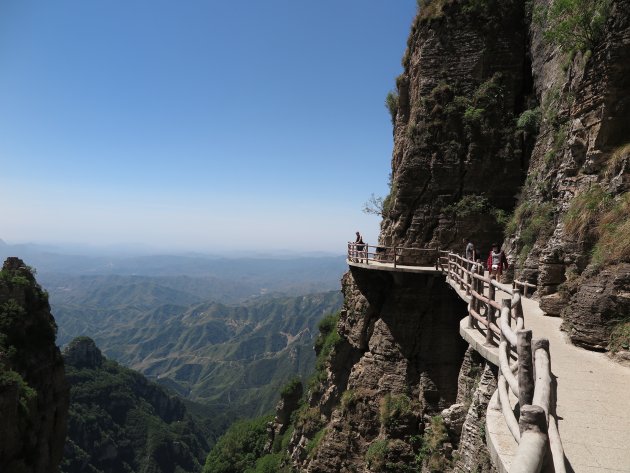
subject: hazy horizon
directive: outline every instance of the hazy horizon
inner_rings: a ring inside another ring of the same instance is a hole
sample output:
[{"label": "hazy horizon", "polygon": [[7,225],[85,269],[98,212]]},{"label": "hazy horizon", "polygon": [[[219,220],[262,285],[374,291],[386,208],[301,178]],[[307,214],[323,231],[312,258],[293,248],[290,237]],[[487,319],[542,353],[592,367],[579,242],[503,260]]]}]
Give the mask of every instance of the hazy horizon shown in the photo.
[{"label": "hazy horizon", "polygon": [[417,3],[413,0],[394,2],[348,0],[305,3],[282,0],[239,2],[148,0],[107,2],[10,0],[0,6],[0,99],[4,105],[0,117],[0,237],[9,243],[69,244],[92,246],[139,246],[171,251],[213,252],[247,248],[256,251],[341,252],[359,229],[369,243],[376,242],[380,217],[362,214],[362,206],[371,194],[386,196],[392,146],[392,126],[383,100],[402,70],[400,60]]}]

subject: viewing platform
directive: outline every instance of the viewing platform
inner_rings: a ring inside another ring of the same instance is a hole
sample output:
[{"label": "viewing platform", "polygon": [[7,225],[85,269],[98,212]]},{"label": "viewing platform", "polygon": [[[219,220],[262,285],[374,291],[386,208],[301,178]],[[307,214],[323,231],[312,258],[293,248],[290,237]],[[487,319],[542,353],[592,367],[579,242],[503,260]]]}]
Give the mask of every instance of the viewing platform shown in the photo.
[{"label": "viewing platform", "polygon": [[460,322],[459,334],[486,360],[499,368],[498,387],[489,404],[486,417],[486,438],[495,466],[502,472],[534,473],[540,471],[589,473],[594,472],[630,472],[630,369],[612,361],[605,354],[585,350],[572,345],[560,328],[562,319],[545,316],[537,301],[527,298],[534,288],[532,284],[516,281],[514,285],[501,284],[484,272],[482,261],[471,261],[446,250],[388,248],[348,243],[348,266],[364,269],[407,273],[442,274],[458,296],[468,304],[468,311]]}]

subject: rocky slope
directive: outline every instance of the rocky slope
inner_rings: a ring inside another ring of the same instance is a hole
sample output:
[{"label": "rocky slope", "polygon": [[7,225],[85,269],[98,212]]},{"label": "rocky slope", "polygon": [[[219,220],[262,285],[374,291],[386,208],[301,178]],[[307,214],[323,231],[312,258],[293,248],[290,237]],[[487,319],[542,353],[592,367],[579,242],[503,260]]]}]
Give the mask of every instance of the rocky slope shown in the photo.
[{"label": "rocky slope", "polygon": [[0,273],[0,420],[0,471],[27,473],[56,473],[62,456],[66,430],[66,419],[68,408],[68,389],[64,376],[64,367],[62,357],[55,343],[56,325],[50,311],[47,294],[37,283],[31,270],[19,258],[7,258]]},{"label": "rocky slope", "polygon": [[[394,121],[391,193],[384,199],[380,243],[385,246],[463,250],[461,239],[470,237],[485,256],[492,241],[502,241],[512,265],[506,277],[516,276],[536,284],[542,307],[551,315],[563,315],[572,341],[590,348],[626,351],[630,342],[629,287],[630,239],[628,179],[630,128],[630,2],[626,0],[575,1],[568,11],[557,10],[549,0],[423,0],[413,24],[394,99],[388,101]],[[384,273],[353,268],[343,279],[344,306],[337,324],[326,338],[330,347],[302,404],[292,415],[291,427],[280,441],[288,444],[288,457],[281,461],[307,472],[493,471],[482,434],[487,403],[496,386],[496,371],[459,343],[457,322],[466,312],[454,296],[427,277]],[[432,263],[434,256],[406,250],[403,259]],[[279,412],[270,432],[282,432],[278,419],[287,417],[287,412]]]},{"label": "rocky slope", "polygon": [[71,400],[68,421],[68,438],[61,470],[65,473],[93,472],[114,473],[132,471],[172,472],[199,472],[209,447],[199,426],[193,420],[182,402],[139,374],[105,358],[89,337],[79,337],[71,342],[63,353],[70,387]]}]

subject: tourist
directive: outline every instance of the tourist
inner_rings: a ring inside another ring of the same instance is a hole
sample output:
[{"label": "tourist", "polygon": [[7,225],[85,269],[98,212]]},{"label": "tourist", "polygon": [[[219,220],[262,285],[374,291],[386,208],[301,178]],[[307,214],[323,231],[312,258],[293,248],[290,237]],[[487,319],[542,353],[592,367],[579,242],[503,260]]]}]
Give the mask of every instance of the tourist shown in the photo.
[{"label": "tourist", "polygon": [[466,240],[463,241],[467,241],[467,243],[465,249],[465,258],[468,260],[475,261],[476,257],[476,252],[474,244],[471,240],[470,238]]},{"label": "tourist", "polygon": [[504,252],[499,247],[498,243],[492,243],[492,249],[488,256],[487,263],[487,267],[490,275],[495,276],[498,282],[501,282],[501,277],[503,272],[508,266],[508,262]]},{"label": "tourist", "polygon": [[[363,257],[362,253],[364,249],[365,245],[363,241],[362,235],[357,230],[356,234],[355,245],[355,257],[356,257],[361,258]],[[358,262],[363,262],[360,258]],[[358,260],[355,258],[355,262],[356,261]]]}]

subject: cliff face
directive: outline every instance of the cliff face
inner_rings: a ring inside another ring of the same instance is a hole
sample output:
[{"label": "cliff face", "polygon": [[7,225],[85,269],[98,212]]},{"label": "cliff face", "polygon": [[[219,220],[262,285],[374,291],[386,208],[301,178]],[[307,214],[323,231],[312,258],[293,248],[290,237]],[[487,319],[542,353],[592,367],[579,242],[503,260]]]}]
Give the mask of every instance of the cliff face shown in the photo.
[{"label": "cliff face", "polygon": [[459,438],[465,413],[464,401],[448,418],[460,417],[453,428],[439,415],[458,401],[460,371],[467,346],[457,334],[461,316],[465,311],[465,305],[434,275],[397,274],[353,268],[342,280],[345,303],[335,330],[340,334],[318,378],[320,382],[311,387],[307,402],[294,416],[296,422],[290,445],[292,459],[301,471],[318,472],[349,471],[404,471],[405,465],[419,468],[423,460],[417,458],[426,435],[435,440],[435,445],[426,452],[427,458],[442,459],[441,452],[449,457]]},{"label": "cliff face", "polygon": [[[626,317],[630,309],[630,273],[628,243],[628,208],[630,138],[630,1],[611,1],[610,11],[599,38],[590,49],[572,54],[545,38],[546,25],[539,21],[532,21],[530,49],[533,62],[534,90],[542,115],[541,126],[532,156],[527,179],[511,226],[506,232],[510,238],[506,246],[521,276],[537,284],[542,307],[549,315],[561,315],[573,342],[586,348],[608,349],[612,323]],[[547,2],[537,1],[535,7],[545,6]],[[537,235],[531,235],[533,228],[541,228]]]},{"label": "cliff face", "polygon": [[397,81],[399,99],[395,120],[391,194],[384,202],[381,244],[389,246],[449,248],[462,251],[461,238],[472,238],[484,256],[493,241],[503,241],[516,276],[537,284],[543,308],[549,315],[562,315],[573,342],[590,348],[607,349],[612,326],[628,313],[630,245],[628,238],[630,129],[630,18],[628,0],[582,2],[566,16],[577,15],[576,8],[595,18],[605,18],[598,29],[591,18],[592,40],[584,44],[556,38],[549,0],[518,2],[425,0],[413,25],[403,63],[406,68]]},{"label": "cliff face", "polygon": [[[404,71],[397,81],[398,105],[391,107],[395,124],[390,195],[384,200],[380,244],[386,246],[463,249],[462,238],[471,238],[484,256],[492,241],[502,241],[512,265],[508,274],[537,284],[537,296],[548,315],[564,315],[565,326],[574,342],[592,348],[612,347],[610,335],[622,353],[630,342],[630,265],[630,197],[628,193],[630,152],[630,0],[578,1],[579,7],[555,16],[550,1],[424,0],[414,21],[403,61]],[[467,311],[443,285],[422,277],[353,268],[343,279],[344,306],[337,327],[338,338],[307,397],[307,403],[296,411],[289,448],[292,462],[301,471],[315,472],[493,471],[482,432],[488,401],[496,386],[496,371],[458,341],[458,321]],[[558,21],[572,20],[576,15],[587,15],[590,39],[573,46],[579,32],[562,37],[558,33]],[[402,259],[423,259],[407,251]]]},{"label": "cliff face", "polygon": [[68,407],[68,390],[64,376],[63,360],[55,342],[56,326],[50,311],[47,295],[38,285],[30,269],[19,258],[8,258],[4,264],[0,276],[0,420],[0,471],[44,473],[56,472],[62,456],[66,432],[66,418]]},{"label": "cliff face", "polygon": [[532,83],[526,49],[527,35],[523,2],[511,0],[502,2],[445,1],[425,2],[414,22],[403,61],[404,71],[397,80],[399,100],[395,122],[391,193],[384,206],[380,243],[389,246],[420,247],[461,245],[461,238],[474,236],[479,246],[486,247],[500,236],[502,213],[512,210],[516,200],[516,190],[523,183],[531,151],[531,140],[516,132],[515,119],[526,106]]}]

